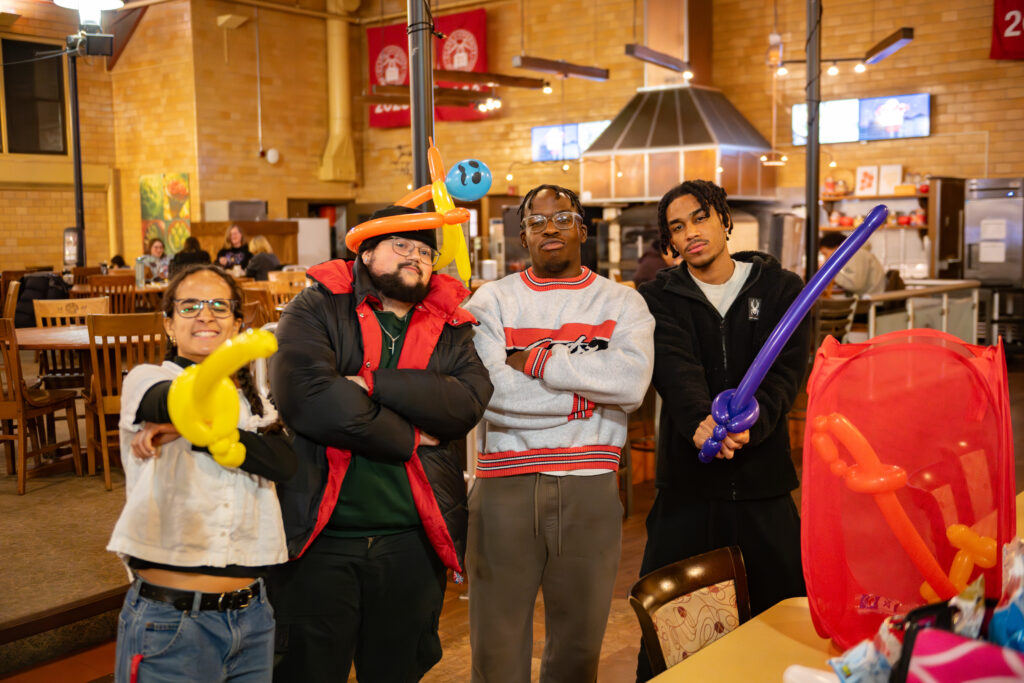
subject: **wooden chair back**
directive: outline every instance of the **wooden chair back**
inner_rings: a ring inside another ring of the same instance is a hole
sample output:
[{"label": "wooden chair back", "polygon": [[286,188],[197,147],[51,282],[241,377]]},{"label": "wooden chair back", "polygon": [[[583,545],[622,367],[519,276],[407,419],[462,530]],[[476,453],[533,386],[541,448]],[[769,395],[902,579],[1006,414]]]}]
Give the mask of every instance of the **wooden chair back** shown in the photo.
[{"label": "wooden chair back", "polygon": [[827,336],[831,335],[839,341],[843,342],[852,325],[858,302],[858,297],[839,297],[837,298],[818,298],[813,307],[813,318],[815,326],[815,337],[813,350],[817,349]]},{"label": "wooden chair back", "polygon": [[18,344],[13,321],[12,319],[5,317],[0,319],[0,359],[2,363],[0,370],[0,419],[7,420],[15,419],[18,415],[18,409],[22,401],[22,389],[23,383]]},{"label": "wooden chair back", "polygon": [[270,271],[267,273],[268,277],[268,281],[278,283],[284,282],[289,284],[292,288],[300,290],[306,287],[308,281],[304,271],[285,271]]},{"label": "wooden chair back", "polygon": [[87,320],[92,368],[91,399],[102,414],[119,414],[123,380],[126,373],[137,365],[147,363],[158,365],[163,362],[165,351],[165,336],[162,313],[156,313],[89,315]]},{"label": "wooden chair back", "polygon": [[643,641],[654,675],[659,674],[750,619],[749,595],[742,555],[738,546],[729,546],[679,561],[644,576],[630,589],[629,602],[637,615],[641,628]]},{"label": "wooden chair back", "polygon": [[[33,300],[36,327],[61,327],[86,324],[86,317],[91,314],[109,314],[109,297],[91,297],[77,299]],[[39,376],[45,388],[66,388],[85,389],[85,371],[82,352],[65,349],[46,349],[40,351],[39,362]]]},{"label": "wooden chair back", "polygon": [[257,302],[263,310],[265,320],[268,322],[276,322],[279,318],[273,296],[272,296],[266,281],[262,283],[256,283],[242,287],[244,303]]},{"label": "wooden chair back", "polygon": [[[294,282],[286,280],[272,280],[267,283],[267,289],[273,301],[275,312],[277,307],[285,305],[299,294],[304,286],[297,288]],[[278,319],[274,318],[275,322]]]},{"label": "wooden chair back", "polygon": [[88,284],[88,277],[102,274],[102,268],[98,266],[75,266],[71,268],[73,280],[73,285],[82,284]]},{"label": "wooden chair back", "polygon": [[2,317],[13,319],[15,316],[17,303],[20,291],[20,281],[14,280],[7,285],[6,294],[3,300]]},{"label": "wooden chair back", "polygon": [[267,317],[263,305],[258,301],[247,301],[242,303],[243,317],[243,324],[242,329],[258,329],[268,322]]},{"label": "wooden chair back", "polygon": [[[0,299],[6,301],[6,297],[9,287],[12,282],[18,282],[29,271],[25,270],[5,270],[0,273]],[[2,317],[12,317],[6,315]]]},{"label": "wooden chair back", "polygon": [[110,313],[115,314],[126,314],[135,312],[136,291],[135,286],[135,278],[133,274],[109,274],[107,275],[93,275],[88,278],[88,282],[92,296],[106,296],[110,298]]}]

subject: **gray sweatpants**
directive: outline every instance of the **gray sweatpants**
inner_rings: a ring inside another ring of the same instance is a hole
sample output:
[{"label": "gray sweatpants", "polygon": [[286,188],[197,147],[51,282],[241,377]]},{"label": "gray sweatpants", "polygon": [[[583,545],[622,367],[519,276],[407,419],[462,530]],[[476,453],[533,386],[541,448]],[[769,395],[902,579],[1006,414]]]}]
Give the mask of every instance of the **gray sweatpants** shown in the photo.
[{"label": "gray sweatpants", "polygon": [[469,577],[469,604],[473,683],[529,683],[531,671],[533,613],[538,589],[543,591],[546,639],[540,674],[541,683],[584,683],[596,680],[601,646],[608,618],[621,545],[622,511],[615,472],[591,476],[557,476],[534,474],[497,478],[477,479],[469,497],[469,524],[466,560]]}]

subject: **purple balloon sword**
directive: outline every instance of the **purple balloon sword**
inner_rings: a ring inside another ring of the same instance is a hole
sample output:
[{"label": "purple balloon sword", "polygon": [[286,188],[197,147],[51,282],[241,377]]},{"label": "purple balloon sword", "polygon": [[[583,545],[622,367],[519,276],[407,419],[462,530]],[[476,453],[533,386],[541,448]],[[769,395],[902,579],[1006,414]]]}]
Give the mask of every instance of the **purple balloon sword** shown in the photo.
[{"label": "purple balloon sword", "polygon": [[890,211],[885,205],[877,205],[867,216],[859,228],[846,240],[839,247],[807,284],[791,305],[767,340],[736,389],[728,389],[717,395],[712,404],[711,413],[716,423],[712,436],[705,441],[700,451],[699,458],[701,462],[708,463],[716,456],[726,435],[747,430],[758,420],[759,406],[754,395],[768,371],[797,327],[826,286],[879,226],[883,224]]}]

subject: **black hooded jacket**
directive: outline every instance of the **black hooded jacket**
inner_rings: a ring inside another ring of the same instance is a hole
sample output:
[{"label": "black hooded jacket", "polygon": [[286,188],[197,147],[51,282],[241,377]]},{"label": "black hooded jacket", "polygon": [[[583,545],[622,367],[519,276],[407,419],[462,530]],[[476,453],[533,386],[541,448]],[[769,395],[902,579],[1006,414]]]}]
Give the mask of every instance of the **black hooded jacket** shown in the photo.
[{"label": "black hooded jacket", "polygon": [[[467,526],[466,491],[460,457],[451,441],[461,438],[480,421],[493,389],[487,371],[476,354],[472,339],[473,317],[458,305],[469,293],[459,282],[446,275],[433,274],[426,298],[413,310],[397,369],[378,369],[382,336],[369,303],[381,301],[359,259],[354,266],[350,261],[330,261],[309,269],[307,275],[316,282],[296,297],[284,310],[276,331],[280,350],[270,360],[270,382],[282,418],[296,433],[294,448],[300,461],[297,475],[277,486],[290,557],[299,557],[331,516],[350,457],[368,457],[406,465],[413,494],[425,530],[440,558],[453,570],[461,563]],[[419,445],[420,429],[440,439],[438,447]],[[370,388],[369,394],[345,376],[360,375]]]},{"label": "black hooded jacket", "polygon": [[653,383],[662,398],[657,463],[656,486],[701,499],[747,500],[782,495],[799,486],[790,455],[787,415],[803,381],[808,361],[809,322],[805,317],[768,372],[755,395],[761,414],[750,432],[750,442],[737,451],[733,460],[717,459],[707,464],[700,463],[692,437],[701,421],[709,415],[713,398],[725,389],[736,388],[772,331],[804,285],[796,274],[784,270],[773,256],[759,252],[738,252],[731,258],[753,264],[746,282],[724,317],[710,304],[689,273],[685,264],[658,273],[656,279],[639,287],[656,321]]}]

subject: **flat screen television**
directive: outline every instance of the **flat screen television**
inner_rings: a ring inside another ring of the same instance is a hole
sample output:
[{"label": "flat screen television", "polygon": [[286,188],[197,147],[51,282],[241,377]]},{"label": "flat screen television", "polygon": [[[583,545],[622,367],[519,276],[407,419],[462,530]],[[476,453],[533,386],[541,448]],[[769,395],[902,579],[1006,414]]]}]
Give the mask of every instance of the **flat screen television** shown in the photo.
[{"label": "flat screen television", "polygon": [[610,120],[540,126],[531,128],[531,143],[532,161],[556,161],[578,159],[581,155],[609,124]]},{"label": "flat screen television", "polygon": [[[819,115],[819,142],[823,144],[930,136],[930,94],[911,94],[884,97],[822,101]],[[792,136],[794,145],[803,145],[807,143],[808,128],[806,103],[799,103],[792,106]]]}]

